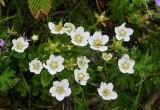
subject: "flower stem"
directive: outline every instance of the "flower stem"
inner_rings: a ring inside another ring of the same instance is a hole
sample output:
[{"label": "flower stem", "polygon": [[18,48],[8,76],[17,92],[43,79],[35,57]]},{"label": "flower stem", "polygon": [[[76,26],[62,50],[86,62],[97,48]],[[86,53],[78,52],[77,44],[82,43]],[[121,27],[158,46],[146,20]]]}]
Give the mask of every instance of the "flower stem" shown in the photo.
[{"label": "flower stem", "polygon": [[29,94],[27,95],[29,95],[28,100],[28,110],[30,110],[30,106],[31,102],[30,104],[31,101],[30,96],[31,96],[29,87],[26,80],[25,79],[24,75],[23,75],[21,71],[22,80],[23,79],[24,80],[26,88],[27,88]]}]

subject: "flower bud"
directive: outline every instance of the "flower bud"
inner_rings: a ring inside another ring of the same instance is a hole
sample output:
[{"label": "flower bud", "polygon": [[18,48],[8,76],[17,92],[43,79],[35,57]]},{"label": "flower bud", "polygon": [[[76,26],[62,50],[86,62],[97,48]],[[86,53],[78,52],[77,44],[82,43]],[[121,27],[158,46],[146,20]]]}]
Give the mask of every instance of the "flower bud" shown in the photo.
[{"label": "flower bud", "polygon": [[104,67],[99,65],[97,68],[97,70],[101,72],[101,70],[102,72]]},{"label": "flower bud", "polygon": [[110,53],[106,54],[108,53],[103,53],[102,55],[102,59],[106,61],[107,62],[111,59],[113,55]]},{"label": "flower bud", "polygon": [[4,46],[5,43],[3,39],[0,39],[0,47]]},{"label": "flower bud", "polygon": [[33,41],[37,41],[39,36],[34,34],[32,37],[32,39]]}]

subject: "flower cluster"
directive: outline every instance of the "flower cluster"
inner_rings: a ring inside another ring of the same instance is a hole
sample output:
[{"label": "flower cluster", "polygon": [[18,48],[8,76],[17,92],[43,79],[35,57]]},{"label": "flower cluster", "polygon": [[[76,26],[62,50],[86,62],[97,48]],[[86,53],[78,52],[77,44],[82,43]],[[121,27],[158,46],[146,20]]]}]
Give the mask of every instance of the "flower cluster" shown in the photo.
[{"label": "flower cluster", "polygon": [[65,33],[71,37],[71,41],[74,45],[79,46],[85,46],[89,43],[91,49],[96,50],[103,52],[107,50],[109,48],[106,45],[107,42],[108,44],[109,39],[108,35],[102,35],[102,32],[99,31],[94,33],[93,36],[90,36],[90,33],[85,31],[83,27],[81,26],[80,26],[76,28],[75,27],[72,23],[68,23],[68,22],[64,24],[63,28],[62,25],[59,24],[57,25],[53,23],[49,22],[48,24],[49,28],[51,31],[51,33],[56,34],[61,34]]},{"label": "flower cluster", "polygon": [[[89,44],[91,49],[96,51],[105,52],[108,48],[107,44],[109,40],[109,36],[107,35],[102,35],[102,32],[98,31],[96,32],[92,35],[91,36],[89,32],[86,32],[82,26],[80,26],[76,28],[73,24],[68,22],[63,25],[61,21],[58,25],[57,25],[49,21],[48,25],[51,32],[51,33],[56,34],[62,34],[64,33],[71,37],[71,41],[74,45],[79,46],[85,46]],[[53,54],[52,53],[46,61],[46,63],[42,63],[39,59],[40,58],[36,58],[30,62],[29,63],[29,68],[30,72],[37,74],[40,74],[43,68],[47,69],[49,73],[49,74],[54,75],[64,70],[64,66],[63,64],[65,59],[60,55],[57,56]],[[91,61],[85,56],[79,56],[77,59],[77,65],[79,69],[75,69],[74,71],[74,75],[75,81],[81,85],[86,85],[90,77],[89,73],[87,73],[87,70],[89,66],[88,63]],[[52,86],[49,91],[53,97],[57,97],[55,98],[60,101],[71,94],[71,90],[69,87],[69,83],[67,79],[64,79],[60,81],[54,81]],[[114,84],[110,83],[101,82],[100,87],[97,89],[100,96],[105,100],[113,100],[117,98],[118,97],[117,93],[113,91],[113,85]],[[118,60],[118,64],[119,70],[123,73],[127,73],[131,74],[135,73],[133,68],[135,64],[135,61],[131,60],[127,54],[125,54]],[[122,40],[126,42],[130,40],[130,36],[133,34],[133,30],[131,28],[127,28],[126,29],[125,24],[124,22],[121,26],[115,27],[115,31],[116,35],[115,36],[117,40]],[[22,37],[17,38],[19,39],[13,39],[12,41],[13,45],[12,50],[17,51],[15,52],[21,53],[25,51],[29,46],[29,42]],[[102,59],[108,62],[113,56],[111,53],[102,53]],[[33,36],[32,39],[38,40],[38,36]]]},{"label": "flower cluster", "polygon": [[88,60],[86,56],[80,56],[82,57],[78,57],[77,60],[77,64],[80,69],[75,69],[74,72],[76,82],[80,83],[82,85],[86,85],[87,81],[90,77],[91,76],[87,73],[88,63],[90,62],[89,58]]}]

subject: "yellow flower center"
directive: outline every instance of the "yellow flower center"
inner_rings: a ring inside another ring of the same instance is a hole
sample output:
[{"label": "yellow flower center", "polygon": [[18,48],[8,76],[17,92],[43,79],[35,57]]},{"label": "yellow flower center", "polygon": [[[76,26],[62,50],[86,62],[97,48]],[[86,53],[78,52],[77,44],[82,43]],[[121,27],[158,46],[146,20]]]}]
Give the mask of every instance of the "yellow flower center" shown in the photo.
[{"label": "yellow flower center", "polygon": [[35,63],[37,64],[33,64],[33,69],[38,70],[40,67],[39,63]]},{"label": "yellow flower center", "polygon": [[53,29],[54,28],[56,31],[60,32],[58,31],[61,31],[62,27],[59,25],[54,25]]},{"label": "yellow flower center", "polygon": [[84,77],[83,73],[79,73],[78,76],[78,80],[82,80]]},{"label": "yellow flower center", "polygon": [[118,32],[120,36],[124,36],[123,37],[126,35],[126,31],[124,29],[120,29],[122,30],[118,30],[120,31]]},{"label": "yellow flower center", "polygon": [[121,67],[125,70],[127,70],[130,66],[130,64],[126,61],[124,61],[121,65]]},{"label": "yellow flower center", "polygon": [[55,61],[51,61],[50,66],[50,67],[54,69],[58,68],[58,63]]},{"label": "yellow flower center", "polygon": [[102,41],[99,39],[95,39],[93,43],[93,47],[94,46],[98,48],[102,45]]},{"label": "yellow flower center", "polygon": [[83,37],[79,34],[74,37],[75,42],[80,43],[83,41]]},{"label": "yellow flower center", "polygon": [[60,95],[64,93],[64,88],[61,86],[57,86],[56,89],[56,93]]},{"label": "yellow flower center", "polygon": [[110,95],[110,91],[109,90],[105,88],[105,90],[104,88],[102,92],[104,96],[109,96]]},{"label": "yellow flower center", "polygon": [[18,49],[22,49],[24,47],[22,43],[21,42],[17,42],[16,45],[17,50]]}]

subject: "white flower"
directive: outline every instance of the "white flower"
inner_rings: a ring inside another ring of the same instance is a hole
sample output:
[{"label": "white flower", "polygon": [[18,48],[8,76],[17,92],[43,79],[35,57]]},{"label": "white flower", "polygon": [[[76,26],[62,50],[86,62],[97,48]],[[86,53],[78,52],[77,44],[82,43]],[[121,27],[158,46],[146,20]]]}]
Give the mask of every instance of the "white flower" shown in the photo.
[{"label": "white flower", "polygon": [[72,38],[71,42],[75,45],[80,46],[86,46],[88,43],[88,41],[87,41],[90,35],[90,33],[88,32],[84,32],[84,28],[82,27],[78,27],[75,31],[71,33],[71,40]]},{"label": "white flower", "polygon": [[133,33],[133,29],[129,28],[126,28],[125,25],[127,23],[123,23],[121,26],[115,27],[115,31],[117,40],[121,40],[128,41],[130,40],[130,37]]},{"label": "white flower", "polygon": [[71,36],[71,32],[72,34],[75,30],[75,27],[72,23],[66,22],[63,27],[63,31],[68,35]]},{"label": "white flower", "polygon": [[106,54],[108,53],[102,53],[102,59],[106,61],[107,62],[111,59],[113,55],[110,53]]},{"label": "white flower", "polygon": [[90,62],[89,58],[88,60],[86,56],[81,56],[77,58],[77,63],[79,68],[88,68],[88,63]]},{"label": "white flower", "polygon": [[46,66],[44,63],[43,65],[47,70],[48,68],[49,73],[52,75],[56,74],[57,72],[61,72],[64,68],[63,64],[64,60],[64,58],[60,56],[49,55],[51,56],[49,58],[46,62]]},{"label": "white flower", "polygon": [[50,23],[49,21],[48,26],[51,31],[51,33],[56,34],[63,34],[64,32],[63,31],[63,27],[59,24],[57,25],[51,22]]},{"label": "white flower", "polygon": [[76,82],[80,83],[82,85],[86,85],[87,81],[90,77],[89,74],[88,74],[86,69],[84,68],[80,69],[76,69],[74,70],[74,74]]},{"label": "white flower", "polygon": [[37,57],[36,59],[32,60],[29,64],[29,68],[30,72],[32,72],[36,74],[40,74],[40,72],[41,72],[43,68],[42,63],[40,60],[39,61]]},{"label": "white flower", "polygon": [[17,40],[15,39],[12,40],[13,45],[12,50],[13,50],[20,53],[24,52],[24,50],[28,48],[29,44],[27,40],[23,40],[25,39],[23,37],[19,37]]},{"label": "white flower", "polygon": [[106,51],[108,48],[108,47],[104,45],[109,41],[109,37],[106,35],[102,35],[102,33],[100,32],[95,32],[92,37],[91,35],[89,39],[88,39],[90,46],[90,48],[94,50],[98,50],[102,52]]},{"label": "white flower", "polygon": [[118,60],[118,62],[119,70],[123,73],[127,73],[131,74],[135,72],[134,71],[133,66],[135,65],[135,61],[131,60],[127,54],[124,54],[121,59]]},{"label": "white flower", "polygon": [[63,99],[71,94],[71,89],[69,87],[69,83],[67,79],[63,79],[62,81],[55,81],[53,82],[53,86],[51,87],[49,91],[54,98],[55,96],[57,100],[62,101]]},{"label": "white flower", "polygon": [[105,82],[101,82],[100,87],[99,89],[98,87],[98,91],[99,95],[103,98],[101,99],[108,100],[114,100],[118,97],[117,93],[113,91],[113,84],[111,83],[106,84]]}]

